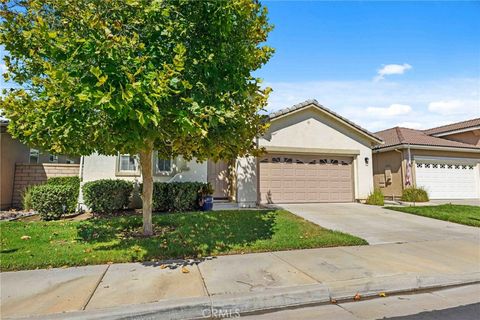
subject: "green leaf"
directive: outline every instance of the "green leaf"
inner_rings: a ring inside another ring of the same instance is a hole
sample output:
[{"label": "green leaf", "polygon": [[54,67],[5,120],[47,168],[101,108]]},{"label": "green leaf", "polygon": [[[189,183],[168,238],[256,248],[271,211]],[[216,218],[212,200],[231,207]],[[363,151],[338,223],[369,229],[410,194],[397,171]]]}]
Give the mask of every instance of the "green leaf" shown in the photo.
[{"label": "green leaf", "polygon": [[89,101],[90,99],[89,100],[89,95],[85,93],[81,93],[76,95],[79,100],[82,101]]},{"label": "green leaf", "polygon": [[93,65],[90,69],[90,72],[98,79],[102,73],[99,67],[93,67]]}]

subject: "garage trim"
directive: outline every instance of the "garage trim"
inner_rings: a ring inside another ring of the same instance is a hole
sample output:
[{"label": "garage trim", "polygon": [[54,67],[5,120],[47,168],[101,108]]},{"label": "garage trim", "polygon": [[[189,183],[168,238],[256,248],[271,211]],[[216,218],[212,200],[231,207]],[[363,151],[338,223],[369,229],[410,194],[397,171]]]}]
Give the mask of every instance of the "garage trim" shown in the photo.
[{"label": "garage trim", "polygon": [[354,157],[360,154],[360,150],[348,149],[334,149],[312,148],[300,148],[292,147],[272,146],[268,146],[264,149],[269,153],[278,153],[301,154],[308,154],[317,155],[315,154],[322,155],[322,154],[329,155],[339,155],[350,156]]}]

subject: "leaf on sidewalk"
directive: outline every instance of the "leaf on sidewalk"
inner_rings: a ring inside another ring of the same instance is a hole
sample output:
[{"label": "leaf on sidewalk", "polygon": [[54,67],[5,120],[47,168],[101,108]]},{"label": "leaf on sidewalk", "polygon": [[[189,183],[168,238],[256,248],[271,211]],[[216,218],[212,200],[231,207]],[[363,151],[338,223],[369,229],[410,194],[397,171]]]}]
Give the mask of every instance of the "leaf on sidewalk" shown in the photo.
[{"label": "leaf on sidewalk", "polygon": [[337,304],[337,300],[333,298],[331,298],[330,301],[332,304]]},{"label": "leaf on sidewalk", "polygon": [[358,293],[356,293],[353,299],[354,301],[358,301],[361,300],[361,295]]},{"label": "leaf on sidewalk", "polygon": [[167,265],[163,264],[161,266],[160,264],[160,269],[164,269],[167,268]]},{"label": "leaf on sidewalk", "polygon": [[380,292],[378,295],[381,297],[386,297],[386,293],[384,292]]},{"label": "leaf on sidewalk", "polygon": [[182,272],[183,273],[187,273],[191,272],[187,269],[189,268],[186,268],[184,265],[184,268],[183,266],[181,270]]}]

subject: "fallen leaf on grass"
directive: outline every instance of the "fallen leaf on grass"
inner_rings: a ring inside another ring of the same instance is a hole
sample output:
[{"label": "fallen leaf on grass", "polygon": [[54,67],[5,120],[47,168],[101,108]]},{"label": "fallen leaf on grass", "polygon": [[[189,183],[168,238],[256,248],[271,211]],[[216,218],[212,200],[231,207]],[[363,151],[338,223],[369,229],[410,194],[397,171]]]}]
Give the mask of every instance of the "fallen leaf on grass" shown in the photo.
[{"label": "fallen leaf on grass", "polygon": [[182,273],[189,273],[190,272],[186,267],[182,267],[181,271],[182,269]]},{"label": "fallen leaf on grass", "polygon": [[27,240],[31,239],[31,237],[26,235],[25,235],[21,237],[21,240]]}]

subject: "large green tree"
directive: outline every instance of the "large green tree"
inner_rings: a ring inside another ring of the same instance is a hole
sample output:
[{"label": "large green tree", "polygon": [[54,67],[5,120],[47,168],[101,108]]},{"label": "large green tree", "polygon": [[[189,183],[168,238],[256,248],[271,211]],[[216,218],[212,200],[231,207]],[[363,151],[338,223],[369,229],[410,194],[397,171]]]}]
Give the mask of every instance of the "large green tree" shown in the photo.
[{"label": "large green tree", "polygon": [[19,0],[3,2],[0,25],[0,39],[8,53],[4,60],[8,68],[5,77],[19,84],[19,88],[7,90],[1,98],[1,107],[10,121],[9,130],[13,136],[26,143],[54,153],[77,155],[130,153],[139,154],[143,183],[143,202],[144,234],[152,234],[151,210],[153,181],[152,174],[152,152],[157,149],[160,157],[167,158],[181,155],[187,159],[230,159],[254,152],[254,137],[266,129],[259,112],[265,106],[269,90],[260,88],[260,80],[251,73],[268,61],[274,50],[264,44],[271,27],[267,20],[267,10],[256,0],[207,1],[134,0]]}]

